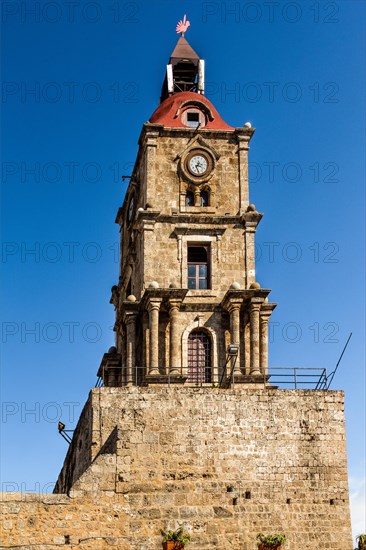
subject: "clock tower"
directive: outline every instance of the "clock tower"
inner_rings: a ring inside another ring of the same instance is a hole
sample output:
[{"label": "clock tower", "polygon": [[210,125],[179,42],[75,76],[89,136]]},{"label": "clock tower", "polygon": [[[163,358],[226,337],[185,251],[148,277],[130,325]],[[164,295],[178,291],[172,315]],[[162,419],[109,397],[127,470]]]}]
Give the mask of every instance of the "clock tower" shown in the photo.
[{"label": "clock tower", "polygon": [[[343,392],[323,389],[281,389],[269,383],[268,362],[268,321],[275,305],[268,300],[270,291],[261,287],[256,279],[254,247],[255,232],[262,216],[249,201],[248,152],[254,130],[249,123],[237,128],[227,124],[204,94],[204,63],[181,35],[169,61],[158,107],[142,128],[136,160],[125,199],[117,215],[121,243],[119,280],[110,297],[116,311],[116,343],[102,358],[97,386],[91,390],[74,431],[59,421],[59,430],[70,445],[52,495],[11,494],[3,499],[3,537],[6,548],[67,546],[89,550],[161,550],[163,541],[162,531],[175,540],[183,528],[191,539],[189,549],[248,550],[286,541],[286,550],[352,550],[347,473]],[[177,26],[184,31],[190,25],[186,18]]]},{"label": "clock tower", "polygon": [[[49,528],[57,544],[76,544],[91,540],[89,548],[157,550],[162,546],[161,531],[179,530],[182,525],[191,535],[191,548],[252,550],[260,540],[285,540],[287,550],[330,548],[334,550],[352,550],[347,479],[343,393],[339,391],[282,389],[271,384],[268,369],[268,322],[275,305],[268,300],[270,290],[262,288],[256,279],[254,245],[256,230],[262,216],[249,200],[248,153],[254,130],[249,123],[236,128],[227,124],[204,94],[204,62],[181,35],[170,58],[162,88],[160,104],[142,128],[136,160],[124,201],[116,216],[120,229],[120,267],[118,284],[113,287],[111,300],[116,311],[116,344],[105,353],[99,368],[97,388],[92,389],[82,412],[52,496],[55,523]],[[32,533],[32,540],[50,541],[49,533],[27,519],[34,509],[22,508],[20,536],[8,539],[12,545],[20,542],[25,524]],[[48,518],[48,501],[39,503],[39,515]]]},{"label": "clock tower", "polygon": [[157,384],[208,385],[230,386],[238,383],[251,386],[268,381],[268,321],[275,305],[268,301],[269,290],[261,288],[256,280],[254,245],[255,233],[262,216],[249,201],[248,152],[254,130],[249,123],[237,128],[227,124],[204,94],[204,63],[182,35],[170,57],[162,90],[160,104],[142,129],[137,157],[123,204],[118,212],[116,221],[120,226],[120,269],[119,282],[112,290],[112,299],[116,312],[116,349],[105,355],[98,373],[105,386],[124,386]]}]

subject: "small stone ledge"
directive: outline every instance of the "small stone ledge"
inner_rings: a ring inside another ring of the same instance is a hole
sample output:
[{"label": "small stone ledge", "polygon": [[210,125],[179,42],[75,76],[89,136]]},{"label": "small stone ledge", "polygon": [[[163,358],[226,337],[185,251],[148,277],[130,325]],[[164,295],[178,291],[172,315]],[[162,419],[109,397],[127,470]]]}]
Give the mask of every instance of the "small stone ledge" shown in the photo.
[{"label": "small stone ledge", "polygon": [[223,388],[208,386],[190,387],[192,386],[178,386],[160,383],[147,386],[102,387],[90,390],[96,400],[98,396],[109,395],[122,396],[130,396],[134,395],[138,398],[145,395],[153,395],[177,393],[187,395],[191,393],[193,395],[200,394],[205,395],[235,396],[240,395],[247,396],[256,393],[265,395],[269,393],[272,394],[276,393],[285,396],[305,396],[313,397],[317,395],[324,397],[326,401],[342,401],[344,394],[343,390],[326,390],[304,389],[285,389],[270,385],[258,384],[254,387],[246,387],[242,384],[229,388]]}]

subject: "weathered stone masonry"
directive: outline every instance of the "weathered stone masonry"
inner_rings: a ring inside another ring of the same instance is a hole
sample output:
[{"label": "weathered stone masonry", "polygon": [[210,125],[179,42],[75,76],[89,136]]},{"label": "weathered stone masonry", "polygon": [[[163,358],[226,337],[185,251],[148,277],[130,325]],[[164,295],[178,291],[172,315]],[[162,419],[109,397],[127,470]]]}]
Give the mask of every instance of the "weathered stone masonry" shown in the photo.
[{"label": "weathered stone masonry", "polygon": [[156,550],[161,548],[160,529],[185,524],[192,533],[191,548],[255,550],[255,537],[258,532],[286,532],[288,539],[285,550],[313,550],[318,549],[351,550],[344,421],[342,392],[234,388],[230,390],[210,388],[153,387],[149,388],[100,388],[91,391],[55,490],[70,495],[25,496],[25,502],[15,495],[4,505],[3,541],[6,547],[28,543],[63,545],[68,536],[72,546],[86,548],[107,548],[112,545],[120,549]]}]

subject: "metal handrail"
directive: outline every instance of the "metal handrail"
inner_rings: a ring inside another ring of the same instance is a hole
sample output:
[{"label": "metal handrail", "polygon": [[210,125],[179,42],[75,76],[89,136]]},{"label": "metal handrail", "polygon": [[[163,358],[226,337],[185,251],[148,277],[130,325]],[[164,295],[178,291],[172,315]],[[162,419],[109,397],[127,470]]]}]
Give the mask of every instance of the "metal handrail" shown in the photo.
[{"label": "metal handrail", "polygon": [[324,368],[289,367],[275,367],[269,371],[271,385],[272,384],[293,385],[296,390],[299,386],[308,385],[313,386],[313,389],[327,389],[327,370]]},{"label": "metal handrail", "polygon": [[[269,386],[290,387],[295,389],[304,388],[319,390],[325,390],[329,388],[327,372],[326,368],[282,367],[275,367],[270,369],[268,375],[263,374],[263,387]],[[207,366],[198,367],[195,371],[192,367],[184,366],[179,369],[180,374],[186,385],[205,386],[234,387],[234,378],[233,374],[235,365],[235,357],[228,369],[229,360],[218,372]],[[134,386],[140,386],[146,384],[146,368],[136,366],[132,372]],[[169,385],[176,384],[176,378],[170,369],[161,369],[160,373],[161,379],[159,383]],[[126,379],[127,375],[126,368],[121,366],[115,367],[107,367],[110,373],[112,371],[116,373],[119,380],[119,385],[127,385]],[[100,387],[104,386],[104,371],[103,376],[99,377],[95,387]]]}]

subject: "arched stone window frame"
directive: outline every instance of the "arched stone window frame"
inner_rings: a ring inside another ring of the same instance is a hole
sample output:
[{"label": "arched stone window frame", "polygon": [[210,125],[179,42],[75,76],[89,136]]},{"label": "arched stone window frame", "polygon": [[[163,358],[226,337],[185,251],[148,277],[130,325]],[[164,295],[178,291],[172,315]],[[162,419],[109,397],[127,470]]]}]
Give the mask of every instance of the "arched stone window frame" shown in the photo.
[{"label": "arched stone window frame", "polygon": [[197,100],[191,100],[191,99],[182,103],[179,107],[175,113],[174,117],[177,118],[181,116],[183,111],[184,112],[188,109],[197,109],[201,111],[207,118],[210,122],[214,120],[214,116],[212,111],[206,104],[201,101]]},{"label": "arched stone window frame", "polygon": [[218,363],[219,352],[218,347],[218,338],[216,332],[210,327],[203,325],[199,319],[194,321],[185,328],[182,335],[181,346],[182,354],[181,359],[181,363],[184,369],[183,371],[183,375],[186,375],[186,370],[188,366],[188,342],[189,336],[191,332],[197,330],[207,332],[210,337],[211,341],[211,366],[212,370],[211,375],[211,384],[216,384],[219,382]]},{"label": "arched stone window frame", "polygon": [[[189,128],[205,127],[207,123],[207,116],[203,109],[194,105],[189,105],[182,111],[181,116],[181,120],[184,125]],[[197,124],[190,123],[188,119],[190,114],[196,115],[197,119]]]}]

